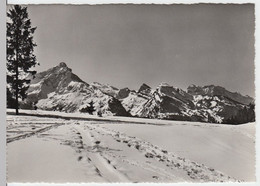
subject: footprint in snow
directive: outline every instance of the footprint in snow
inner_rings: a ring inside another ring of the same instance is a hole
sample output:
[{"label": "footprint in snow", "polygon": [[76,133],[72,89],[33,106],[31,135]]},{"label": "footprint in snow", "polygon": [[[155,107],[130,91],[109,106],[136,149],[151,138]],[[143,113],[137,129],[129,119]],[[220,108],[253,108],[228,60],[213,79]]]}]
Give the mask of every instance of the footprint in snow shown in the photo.
[{"label": "footprint in snow", "polygon": [[79,156],[78,159],[78,161],[81,161],[83,157],[81,156]]},{"label": "footprint in snow", "polygon": [[100,170],[96,167],[95,170],[98,175],[102,177]]}]

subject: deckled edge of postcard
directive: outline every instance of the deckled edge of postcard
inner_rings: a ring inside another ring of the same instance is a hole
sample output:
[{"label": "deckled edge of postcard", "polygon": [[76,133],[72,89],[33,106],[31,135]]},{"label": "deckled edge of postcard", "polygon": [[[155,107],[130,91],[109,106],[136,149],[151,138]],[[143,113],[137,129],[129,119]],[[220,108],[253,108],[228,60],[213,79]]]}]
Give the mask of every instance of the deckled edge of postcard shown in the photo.
[{"label": "deckled edge of postcard", "polygon": [[[0,186],[7,185],[6,178],[7,173],[6,166],[6,124],[6,94],[5,90],[6,78],[6,68],[5,64],[6,58],[5,42],[6,40],[5,33],[6,31],[5,26],[5,22],[6,4],[72,4],[76,5],[87,4],[93,5],[102,4],[166,4],[196,4],[200,3],[233,4],[238,4],[251,3],[255,4],[255,78],[256,112],[256,180],[258,180],[254,183],[241,183],[238,185],[246,185],[251,186],[260,184],[260,174],[259,170],[260,166],[259,160],[260,156],[259,135],[260,126],[257,125],[260,114],[260,103],[257,95],[260,95],[260,59],[259,55],[260,49],[260,28],[259,24],[260,14],[260,2],[257,0],[7,0],[3,0],[0,4],[0,62],[0,72],[1,76],[0,78],[0,82],[2,89],[0,92],[0,108],[1,110],[0,125]],[[132,183],[66,183],[62,184],[52,183],[13,183],[8,185],[13,186],[75,186],[90,185],[98,186],[111,185],[124,186],[137,185]],[[137,184],[143,186],[154,185],[159,186],[180,185],[186,186],[199,185],[205,185],[198,183],[174,183],[169,184],[163,183],[141,183]],[[238,183],[224,183],[220,185],[235,185]],[[217,185],[217,183],[207,183],[207,185]]]},{"label": "deckled edge of postcard", "polygon": [[6,181],[6,130],[6,124],[5,126],[6,120],[6,115],[5,111],[6,103],[6,93],[5,89],[6,83],[6,68],[5,64],[6,58],[6,52],[5,48],[6,44],[6,33],[5,29],[6,21],[5,19],[6,15],[6,5],[4,0],[0,4],[0,84],[3,91],[0,91],[0,100],[1,98],[0,105],[1,114],[0,117],[0,186],[4,185]]}]

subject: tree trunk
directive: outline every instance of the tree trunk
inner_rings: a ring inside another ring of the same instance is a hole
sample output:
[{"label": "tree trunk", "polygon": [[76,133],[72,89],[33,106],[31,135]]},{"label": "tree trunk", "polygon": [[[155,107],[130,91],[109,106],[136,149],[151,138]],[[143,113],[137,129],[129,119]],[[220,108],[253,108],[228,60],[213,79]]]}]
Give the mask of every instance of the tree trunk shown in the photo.
[{"label": "tree trunk", "polygon": [[16,70],[16,74],[15,78],[16,76],[15,82],[16,80],[15,85],[16,85],[15,90],[16,88],[15,93],[15,103],[16,115],[20,114],[19,113],[18,108],[19,108],[18,95],[19,91],[18,90],[18,72],[19,74],[18,69],[18,51],[16,51],[16,68],[15,66]]},{"label": "tree trunk", "polygon": [[18,68],[17,66],[16,73],[16,83],[15,98],[15,103],[16,115],[20,114],[19,113],[18,110],[19,106],[18,99]]}]

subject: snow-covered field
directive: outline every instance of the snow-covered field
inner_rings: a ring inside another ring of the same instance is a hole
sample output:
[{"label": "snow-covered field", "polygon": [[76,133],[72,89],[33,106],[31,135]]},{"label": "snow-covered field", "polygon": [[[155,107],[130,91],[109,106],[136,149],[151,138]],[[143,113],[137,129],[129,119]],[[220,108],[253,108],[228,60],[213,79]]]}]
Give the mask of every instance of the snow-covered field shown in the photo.
[{"label": "snow-covered field", "polygon": [[237,126],[192,122],[155,120],[118,117],[98,117],[79,114],[69,114],[56,112],[38,111],[21,111],[24,115],[14,116],[12,110],[8,110],[7,121],[7,178],[8,182],[116,182],[208,182],[243,181],[255,181],[255,123],[251,123]]}]

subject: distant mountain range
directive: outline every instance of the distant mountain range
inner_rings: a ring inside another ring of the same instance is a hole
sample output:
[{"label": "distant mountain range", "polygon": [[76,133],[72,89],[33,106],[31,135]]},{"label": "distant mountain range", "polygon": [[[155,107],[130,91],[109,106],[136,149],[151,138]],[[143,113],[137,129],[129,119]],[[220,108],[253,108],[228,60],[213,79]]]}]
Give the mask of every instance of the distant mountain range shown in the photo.
[{"label": "distant mountain range", "polygon": [[35,108],[45,110],[50,110],[66,112],[77,112],[93,103],[95,110],[94,114],[100,113],[104,115],[129,116],[147,118],[154,118],[175,120],[199,121],[217,123],[243,123],[250,122],[255,120],[254,109],[254,99],[248,96],[244,96],[239,93],[231,92],[222,87],[211,85],[202,87],[193,85],[188,87],[186,91],[170,85],[166,83],[161,83],[157,88],[153,89],[145,83],[140,86],[139,90],[131,90],[128,88],[119,89],[112,86],[103,84],[96,82],[89,84],[83,81],[68,68],[66,64],[62,62],[57,66],[43,72],[36,74],[35,79],[31,78],[31,84],[28,93],[27,99],[21,103],[21,108]]}]

